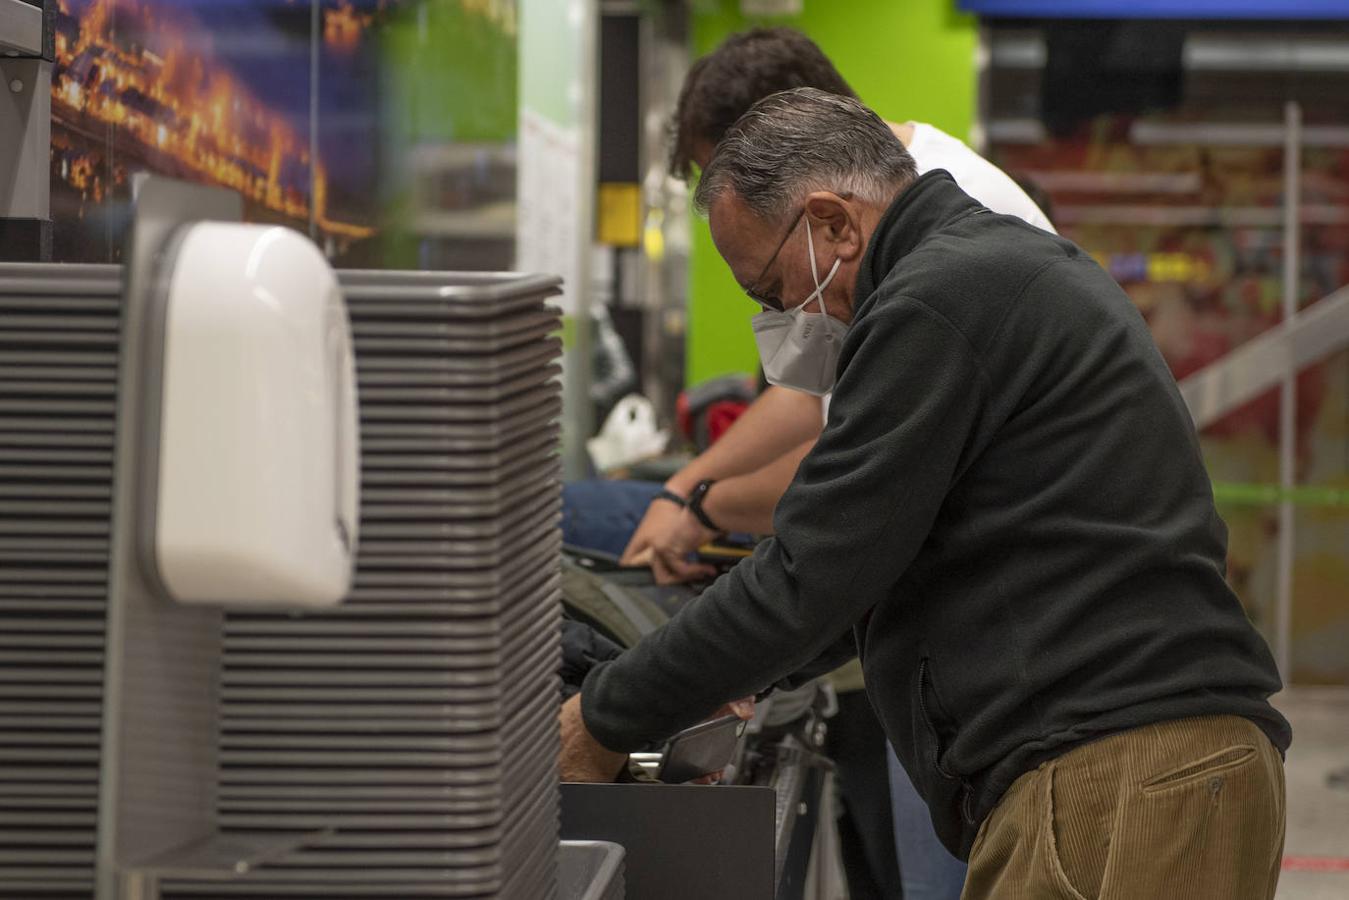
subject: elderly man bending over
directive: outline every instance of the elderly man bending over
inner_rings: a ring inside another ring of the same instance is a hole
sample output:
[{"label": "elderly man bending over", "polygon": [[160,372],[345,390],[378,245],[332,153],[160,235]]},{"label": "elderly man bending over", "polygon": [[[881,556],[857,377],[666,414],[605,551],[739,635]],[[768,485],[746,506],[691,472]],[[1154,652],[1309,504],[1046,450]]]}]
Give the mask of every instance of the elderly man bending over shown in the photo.
[{"label": "elderly man bending over", "polygon": [[776,509],[775,535],[662,629],[616,660],[595,668],[562,713],[564,778],[608,781],[628,750],[688,726],[733,699],[828,669],[860,653],[872,703],[948,849],[971,864],[963,897],[1268,898],[1278,877],[1284,826],[1283,752],[1291,729],[1266,698],[1281,685],[1270,654],[1224,581],[1226,528],[1217,516],[1190,417],[1140,316],[1109,276],[1073,243],[979,206],[940,169],[917,178],[908,152],[881,120],[855,100],[801,88],[756,103],[721,142],[696,191],[719,250],[747,293],[765,308],[754,324],[765,368],[835,395],[824,431]]}]

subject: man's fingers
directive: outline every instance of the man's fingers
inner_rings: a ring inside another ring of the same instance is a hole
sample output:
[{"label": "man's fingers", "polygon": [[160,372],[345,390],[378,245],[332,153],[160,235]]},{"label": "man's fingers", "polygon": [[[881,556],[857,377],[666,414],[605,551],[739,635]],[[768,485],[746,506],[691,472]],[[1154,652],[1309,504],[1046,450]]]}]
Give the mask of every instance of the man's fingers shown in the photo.
[{"label": "man's fingers", "polygon": [[650,547],[652,542],[651,535],[655,533],[657,516],[653,508],[649,508],[634,531],[620,558],[620,564],[625,565],[634,565],[631,561],[634,556]]},{"label": "man's fingers", "polygon": [[659,553],[665,566],[681,581],[689,581],[715,574],[715,569],[709,565],[691,562],[686,559],[684,554],[673,550],[667,550]]},{"label": "man's fingers", "polygon": [[660,536],[667,533],[683,512],[677,505],[664,500],[653,500],[645,512],[620,558],[621,565],[640,565],[633,560],[638,553],[651,547]]},{"label": "man's fingers", "polygon": [[708,580],[714,578],[717,573],[715,567],[706,564],[698,563],[685,563],[685,581],[704,580]]},{"label": "man's fingers", "polygon": [[661,585],[667,585],[680,583],[681,579],[672,571],[663,555],[657,552],[650,556],[649,563],[656,582]]},{"label": "man's fingers", "polygon": [[622,564],[628,566],[651,566],[654,553],[652,548],[648,546],[642,549],[630,558],[622,561]]},{"label": "man's fingers", "polygon": [[650,552],[649,542],[638,530],[631,539],[620,558],[620,564],[625,566],[642,565],[642,563],[636,561],[641,554]]},{"label": "man's fingers", "polygon": [[715,568],[704,564],[689,563],[676,552],[665,550],[655,550],[651,563],[658,584],[674,584],[712,577],[715,573]]},{"label": "man's fingers", "polygon": [[734,715],[747,721],[753,718],[755,710],[755,702],[752,696],[743,699],[732,701],[719,708],[710,718],[714,719],[729,715]]}]

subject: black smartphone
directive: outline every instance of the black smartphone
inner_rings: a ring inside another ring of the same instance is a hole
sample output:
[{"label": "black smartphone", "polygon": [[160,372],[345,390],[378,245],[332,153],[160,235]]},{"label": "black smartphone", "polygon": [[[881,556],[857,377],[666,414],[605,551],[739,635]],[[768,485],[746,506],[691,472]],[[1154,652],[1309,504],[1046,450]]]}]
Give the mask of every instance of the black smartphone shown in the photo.
[{"label": "black smartphone", "polygon": [[673,785],[723,770],[733,759],[737,744],[747,723],[736,715],[727,715],[694,726],[675,735],[669,743],[657,775],[660,781]]}]

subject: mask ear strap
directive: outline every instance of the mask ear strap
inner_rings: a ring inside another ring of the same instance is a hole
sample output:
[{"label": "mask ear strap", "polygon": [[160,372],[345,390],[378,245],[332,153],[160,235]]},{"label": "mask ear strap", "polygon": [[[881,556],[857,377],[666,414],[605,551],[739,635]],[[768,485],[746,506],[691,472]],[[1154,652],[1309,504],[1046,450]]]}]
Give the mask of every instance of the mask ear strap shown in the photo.
[{"label": "mask ear strap", "polygon": [[813,281],[818,291],[823,289],[820,282],[813,243],[812,231],[808,216],[802,216],[806,227],[810,266]]},{"label": "mask ear strap", "polygon": [[823,292],[831,282],[843,261],[837,257],[822,283],[819,278],[813,243],[812,233],[808,217],[803,217],[806,225],[808,247],[812,277],[816,287],[815,292],[799,307],[802,311],[813,300],[818,299],[821,313],[826,312],[823,300]]},{"label": "mask ear strap", "polygon": [[822,302],[822,291],[827,288],[837,272],[842,262],[841,257],[836,259],[824,280],[819,286],[818,291]]}]

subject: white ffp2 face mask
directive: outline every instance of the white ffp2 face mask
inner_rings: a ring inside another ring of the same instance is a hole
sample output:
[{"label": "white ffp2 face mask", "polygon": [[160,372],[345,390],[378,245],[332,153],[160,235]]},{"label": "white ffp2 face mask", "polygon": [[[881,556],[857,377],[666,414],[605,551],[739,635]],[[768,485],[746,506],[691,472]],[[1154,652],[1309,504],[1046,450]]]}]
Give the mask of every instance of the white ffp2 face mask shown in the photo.
[{"label": "white ffp2 face mask", "polygon": [[[803,216],[806,227],[812,277],[817,289],[801,305],[786,311],[766,310],[753,317],[751,322],[766,380],[772,384],[820,396],[833,389],[840,350],[849,326],[826,313],[822,294],[838,271],[842,260],[837,258],[823,281],[819,280],[809,220]],[[818,312],[812,313],[806,310],[813,303],[818,303]]]}]

